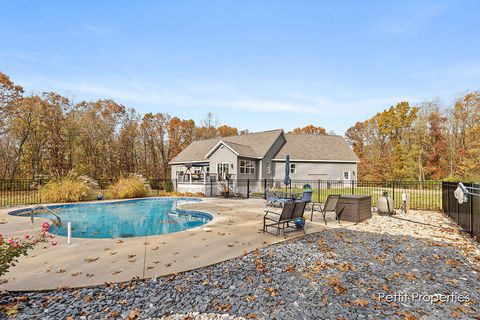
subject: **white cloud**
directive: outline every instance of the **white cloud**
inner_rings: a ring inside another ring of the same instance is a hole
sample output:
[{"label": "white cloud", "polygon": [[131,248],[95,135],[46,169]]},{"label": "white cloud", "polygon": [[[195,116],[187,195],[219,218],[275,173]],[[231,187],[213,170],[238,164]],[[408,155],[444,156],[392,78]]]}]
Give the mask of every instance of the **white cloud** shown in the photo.
[{"label": "white cloud", "polygon": [[116,100],[122,100],[128,102],[151,105],[183,107],[191,107],[202,106],[216,108],[228,108],[261,112],[276,111],[283,111],[295,113],[302,113],[317,114],[322,112],[313,105],[294,101],[280,101],[277,99],[265,99],[245,97],[230,93],[225,94],[225,91],[216,91],[209,87],[202,91],[201,86],[197,86],[171,89],[164,89],[163,92],[157,89],[147,89],[137,84],[125,84],[110,86],[99,84],[83,82],[54,82],[53,85],[61,90],[69,92],[76,96],[80,93],[86,94],[90,97],[101,98],[110,98]]}]

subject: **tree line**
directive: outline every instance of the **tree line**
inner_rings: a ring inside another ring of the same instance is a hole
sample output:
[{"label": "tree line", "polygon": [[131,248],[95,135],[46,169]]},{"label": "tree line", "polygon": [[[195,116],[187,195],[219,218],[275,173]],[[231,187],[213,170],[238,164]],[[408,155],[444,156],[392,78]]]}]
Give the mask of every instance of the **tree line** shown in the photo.
[{"label": "tree line", "polygon": [[[72,171],[98,179],[114,179],[132,173],[139,173],[148,178],[168,178],[170,173],[168,162],[192,141],[248,133],[228,125],[220,125],[211,112],[198,125],[193,119],[181,119],[165,113],[148,113],[143,115],[112,100],[82,101],[76,103],[57,93],[26,94],[21,86],[13,83],[5,73],[0,72],[0,179],[25,178],[39,178],[65,175]],[[358,177],[365,180],[434,180],[445,179],[480,180],[480,91],[463,93],[451,106],[443,106],[437,98],[412,107],[408,102],[401,102],[348,129],[345,136],[360,159]],[[292,130],[296,134],[328,134],[324,127],[310,125]]]},{"label": "tree line", "polygon": [[470,181],[480,180],[480,91],[466,92],[458,97],[451,106],[445,106],[437,99],[424,102],[416,106],[412,106],[407,102],[401,102],[375,115],[371,118],[357,123],[346,131],[346,137],[361,160],[359,167],[359,174],[362,179],[371,180],[435,180],[446,179]]},{"label": "tree line", "polygon": [[220,125],[211,112],[198,126],[192,119],[181,119],[165,113],[148,113],[142,116],[132,108],[128,108],[111,100],[83,101],[74,103],[67,98],[55,92],[49,92],[38,94],[25,94],[24,89],[10,80],[8,76],[0,72],[0,179],[27,178],[39,178],[65,175],[72,171],[98,179],[113,179],[132,173],[139,173],[149,178],[168,178],[170,172],[168,162],[195,139],[203,139],[248,133],[227,125]]}]

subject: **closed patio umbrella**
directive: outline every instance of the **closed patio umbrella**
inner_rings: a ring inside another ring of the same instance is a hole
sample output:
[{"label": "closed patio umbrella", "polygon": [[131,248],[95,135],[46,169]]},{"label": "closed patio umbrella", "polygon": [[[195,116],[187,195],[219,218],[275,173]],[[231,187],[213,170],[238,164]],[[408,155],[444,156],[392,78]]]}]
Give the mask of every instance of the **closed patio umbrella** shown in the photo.
[{"label": "closed patio umbrella", "polygon": [[291,189],[291,180],[289,174],[290,176],[290,160],[289,155],[286,155],[285,166],[285,172],[284,183],[286,187],[286,192],[287,190],[287,186],[289,186],[289,184]]}]

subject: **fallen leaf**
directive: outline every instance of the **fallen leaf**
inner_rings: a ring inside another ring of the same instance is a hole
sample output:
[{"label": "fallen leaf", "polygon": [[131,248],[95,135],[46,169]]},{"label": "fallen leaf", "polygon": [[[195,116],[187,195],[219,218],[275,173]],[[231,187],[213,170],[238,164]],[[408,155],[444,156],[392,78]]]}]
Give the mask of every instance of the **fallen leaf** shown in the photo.
[{"label": "fallen leaf", "polygon": [[295,270],[295,266],[293,265],[288,265],[285,271],[288,272],[294,272]]},{"label": "fallen leaf", "polygon": [[369,304],[368,300],[362,299],[357,299],[353,301],[354,304],[358,306],[364,307],[368,305]]},{"label": "fallen leaf", "polygon": [[88,258],[84,259],[85,262],[90,263],[97,261],[99,258],[100,257],[97,257],[93,258]]},{"label": "fallen leaf", "polygon": [[140,310],[137,308],[133,308],[135,309],[131,310],[127,318],[128,320],[132,320],[137,318],[140,314]]}]

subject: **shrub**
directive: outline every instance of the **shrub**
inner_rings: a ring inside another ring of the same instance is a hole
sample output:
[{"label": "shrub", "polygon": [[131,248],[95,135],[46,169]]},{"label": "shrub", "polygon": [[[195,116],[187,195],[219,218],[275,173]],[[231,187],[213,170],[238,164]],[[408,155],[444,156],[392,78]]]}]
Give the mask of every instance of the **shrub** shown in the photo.
[{"label": "shrub", "polygon": [[[26,256],[29,250],[33,249],[36,244],[39,243],[47,242],[49,238],[54,238],[55,236],[48,233],[50,225],[47,221],[42,224],[42,231],[35,235],[25,235],[23,239],[15,238],[10,238],[6,241],[0,233],[0,276],[1,276],[7,273],[10,267],[14,266],[18,262],[18,258],[23,255]],[[58,243],[54,240],[50,244],[55,245]]]},{"label": "shrub", "polygon": [[131,198],[144,197],[150,195],[150,187],[144,177],[140,175],[136,174],[131,174],[129,177],[121,178],[116,182],[108,187],[106,194],[108,198],[120,199]]},{"label": "shrub", "polygon": [[50,202],[74,202],[78,201],[89,200],[93,198],[94,190],[99,188],[96,181],[86,176],[80,176],[70,172],[67,176],[56,179],[49,182],[40,188],[40,193],[43,201]]},{"label": "shrub", "polygon": [[166,197],[203,197],[207,196],[203,193],[199,192],[194,193],[188,192],[183,193],[174,191],[173,191],[169,192],[161,192],[160,195]]}]

